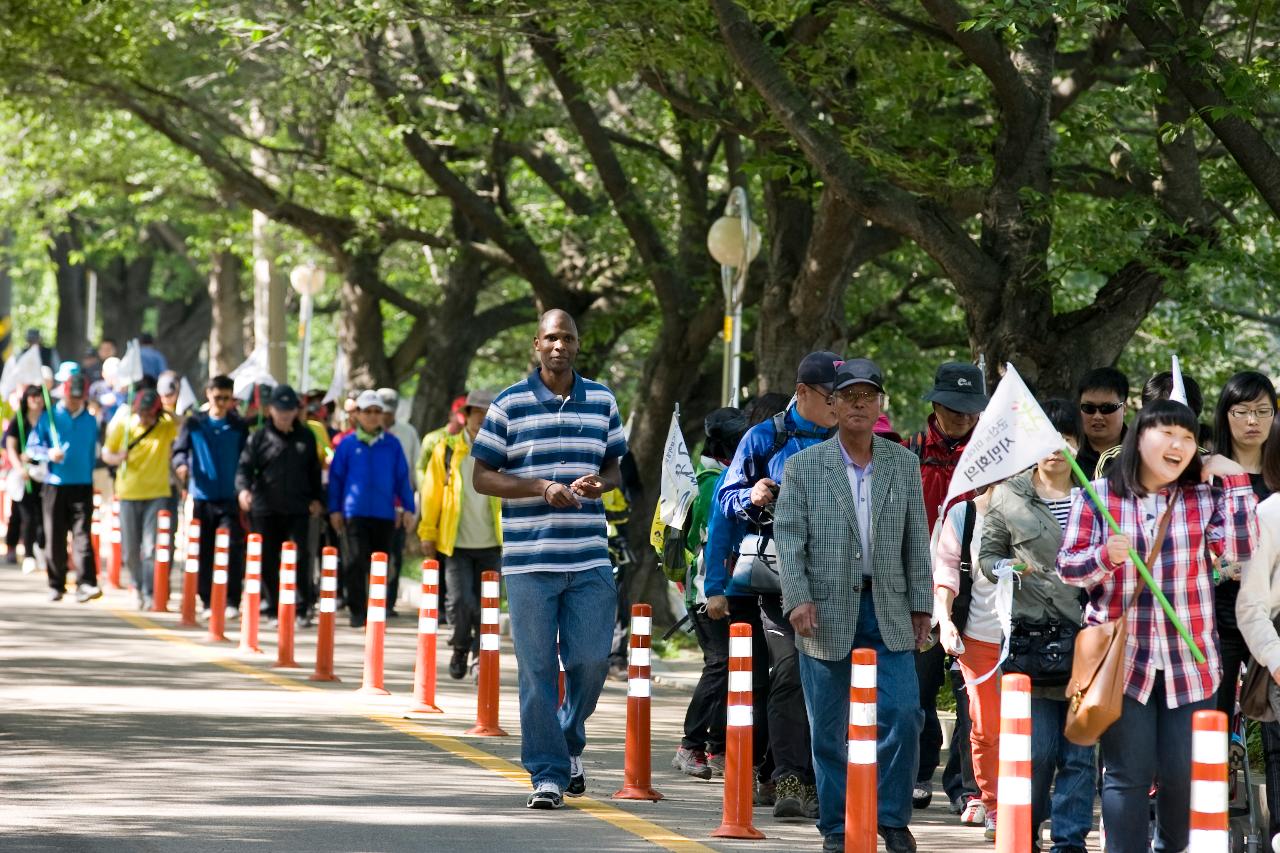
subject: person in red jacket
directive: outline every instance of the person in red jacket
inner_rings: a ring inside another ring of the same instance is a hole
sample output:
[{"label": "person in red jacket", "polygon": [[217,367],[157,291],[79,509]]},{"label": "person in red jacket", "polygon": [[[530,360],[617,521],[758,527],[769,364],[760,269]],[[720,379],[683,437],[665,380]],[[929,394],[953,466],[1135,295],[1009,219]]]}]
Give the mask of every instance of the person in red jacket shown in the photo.
[{"label": "person in red jacket", "polygon": [[[941,512],[951,478],[981,413],[988,403],[983,374],[977,366],[964,363],[944,363],[937,369],[933,389],[923,398],[933,404],[925,429],[903,442],[920,459],[922,484],[927,519],[931,532]],[[921,705],[925,712],[925,721],[920,740],[919,763],[913,794],[913,806],[924,809],[932,799],[932,778],[940,759],[942,733],[937,714],[937,696],[946,677],[947,666],[941,643],[915,655]],[[956,669],[952,676],[953,690],[957,698],[957,740],[967,748],[950,751],[958,760],[949,760],[943,772],[943,786],[954,814],[960,814],[977,790],[967,752],[968,715],[962,675]]]}]

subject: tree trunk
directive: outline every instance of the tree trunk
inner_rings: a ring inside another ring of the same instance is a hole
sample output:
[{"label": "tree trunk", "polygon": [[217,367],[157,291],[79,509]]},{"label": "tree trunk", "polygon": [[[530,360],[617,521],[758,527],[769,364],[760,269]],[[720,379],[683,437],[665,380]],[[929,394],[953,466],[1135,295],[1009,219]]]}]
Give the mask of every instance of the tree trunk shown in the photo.
[{"label": "tree trunk", "polygon": [[150,303],[149,291],[154,259],[149,251],[131,260],[119,255],[114,257],[97,269],[98,277],[99,303],[104,337],[115,341],[121,355],[129,339],[137,336],[142,330],[145,311]]},{"label": "tree trunk", "polygon": [[475,320],[478,298],[485,275],[483,262],[474,252],[462,249],[448,271],[444,300],[433,316],[421,366],[416,368],[418,379],[411,410],[411,421],[422,432],[432,430],[447,422],[451,401],[467,390],[467,379],[476,351],[485,341]]},{"label": "tree trunk", "polygon": [[208,338],[208,369],[214,375],[227,374],[241,363],[247,355],[245,333],[247,307],[242,296],[241,279],[243,263],[237,254],[227,251],[214,253],[207,281],[207,296],[211,317],[210,330]]},{"label": "tree trunk", "polygon": [[338,327],[338,336],[348,363],[347,389],[366,389],[394,385],[394,378],[384,347],[384,333],[379,297],[371,295],[377,291],[380,254],[366,252],[352,255],[342,254],[335,258],[337,269],[342,278],[340,294],[341,314]]},{"label": "tree trunk", "polygon": [[86,335],[87,289],[86,267],[82,261],[73,261],[71,255],[82,248],[73,228],[54,235],[49,255],[54,263],[58,297],[56,328],[56,347],[63,358],[77,361],[86,354],[88,344]]},{"label": "tree trunk", "polygon": [[159,302],[156,326],[156,340],[163,350],[170,368],[182,376],[186,376],[196,390],[200,388],[208,377],[207,372],[210,360],[201,358],[201,353],[210,339],[213,317],[212,304],[207,290],[198,290],[188,300],[167,300]]}]

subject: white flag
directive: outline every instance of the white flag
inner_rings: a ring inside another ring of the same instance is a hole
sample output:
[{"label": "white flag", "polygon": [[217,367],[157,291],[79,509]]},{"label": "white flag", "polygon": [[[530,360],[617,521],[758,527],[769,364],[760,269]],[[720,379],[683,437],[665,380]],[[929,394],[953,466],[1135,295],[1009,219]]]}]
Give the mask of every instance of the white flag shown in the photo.
[{"label": "white flag", "polygon": [[118,387],[126,387],[142,380],[144,376],[139,343],[136,338],[128,342],[124,356],[120,359],[116,374],[116,380]]},{"label": "white flag", "polygon": [[325,405],[339,400],[345,392],[345,385],[347,370],[346,356],[339,343],[334,362],[333,373],[329,387],[322,401]]},{"label": "white flag", "polygon": [[43,378],[40,348],[33,345],[16,358],[11,358],[5,366],[3,373],[0,377],[0,396],[7,398],[16,391],[19,386],[28,385],[43,385]]},{"label": "white flag", "polygon": [[277,384],[275,380],[268,371],[266,350],[262,347],[257,347],[244,362],[228,374],[234,383],[233,394],[238,400],[248,400],[252,394],[253,388],[257,385],[266,385],[273,386]]},{"label": "white flag", "polygon": [[178,398],[175,407],[177,414],[183,414],[196,406],[198,401],[194,391],[192,387],[185,376],[181,378]]},{"label": "white flag", "polygon": [[1064,446],[1063,438],[1052,425],[1013,366],[1009,364],[987,407],[981,416],[957,465],[942,506],[944,514],[955,496],[1018,474]]},{"label": "white flag", "polygon": [[683,529],[690,507],[697,493],[697,483],[692,462],[674,411],[673,413],[663,455],[659,516],[662,523],[675,528]]},{"label": "white flag", "polygon": [[1171,394],[1169,399],[1178,402],[1188,405],[1187,395],[1184,380],[1177,355],[1172,355],[1172,366],[1171,370],[1172,380]]}]

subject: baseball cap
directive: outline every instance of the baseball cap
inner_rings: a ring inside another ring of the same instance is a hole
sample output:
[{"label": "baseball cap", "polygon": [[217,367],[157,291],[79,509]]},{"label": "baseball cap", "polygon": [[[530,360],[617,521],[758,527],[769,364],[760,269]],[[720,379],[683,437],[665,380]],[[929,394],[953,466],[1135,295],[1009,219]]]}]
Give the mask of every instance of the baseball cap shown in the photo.
[{"label": "baseball cap", "polygon": [[970,414],[982,412],[988,404],[988,398],[984,391],[984,383],[981,370],[973,364],[952,362],[942,364],[936,372],[934,385],[930,392],[924,396],[923,400],[937,403],[955,411]]},{"label": "baseball cap", "polygon": [[268,405],[283,411],[288,410],[294,410],[298,409],[300,405],[298,396],[292,387],[286,384],[282,384],[275,387],[272,392],[268,401]]},{"label": "baseball cap", "polygon": [[469,392],[464,403],[466,408],[488,409],[492,404],[496,396],[492,391],[480,389]]},{"label": "baseball cap", "polygon": [[64,386],[64,397],[84,397],[87,389],[87,378],[82,374],[76,373],[67,377]]},{"label": "baseball cap", "polygon": [[178,378],[174,374],[166,372],[159,377],[157,381],[157,390],[160,395],[165,396],[177,394],[179,390],[179,385]]},{"label": "baseball cap", "polygon": [[399,398],[398,392],[394,389],[387,387],[377,389],[377,395],[381,398],[384,410],[394,410],[398,404]]},{"label": "baseball cap", "polygon": [[821,385],[830,388],[835,381],[836,368],[843,362],[841,356],[829,351],[816,351],[805,356],[801,361],[797,371],[797,384]]},{"label": "baseball cap", "polygon": [[385,410],[385,405],[382,398],[377,391],[371,390],[365,390],[356,398],[355,405],[356,409],[363,410],[374,408],[381,410]]},{"label": "baseball cap", "polygon": [[883,373],[874,361],[864,358],[856,358],[842,363],[837,370],[835,379],[834,388],[838,390],[857,384],[870,384],[883,393]]},{"label": "baseball cap", "polygon": [[54,376],[55,381],[61,383],[71,376],[80,373],[80,366],[77,362],[71,361],[64,361],[59,364]]},{"label": "baseball cap", "polygon": [[152,389],[146,389],[138,393],[134,400],[133,412],[140,413],[146,411],[150,411],[154,413],[158,413],[161,407],[161,402],[158,393]]}]

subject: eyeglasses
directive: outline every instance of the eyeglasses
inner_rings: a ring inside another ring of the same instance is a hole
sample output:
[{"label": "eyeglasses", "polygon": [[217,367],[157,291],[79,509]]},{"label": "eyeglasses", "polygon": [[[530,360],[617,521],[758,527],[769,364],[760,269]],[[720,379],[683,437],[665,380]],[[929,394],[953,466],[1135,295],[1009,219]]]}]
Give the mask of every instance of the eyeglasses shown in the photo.
[{"label": "eyeglasses", "polygon": [[1081,402],[1079,405],[1081,412],[1087,415],[1092,415],[1100,413],[1104,415],[1110,415],[1122,409],[1124,404],[1119,402],[1115,402],[1100,404],[1085,402]]},{"label": "eyeglasses", "polygon": [[1269,406],[1264,406],[1256,409],[1238,408],[1232,408],[1227,411],[1233,420],[1244,421],[1251,418],[1260,421],[1270,420],[1275,414],[1275,409]]},{"label": "eyeglasses", "polygon": [[883,396],[882,392],[870,391],[858,391],[850,389],[835,391],[829,399],[836,400],[850,404],[859,403],[868,403],[879,399]]}]

